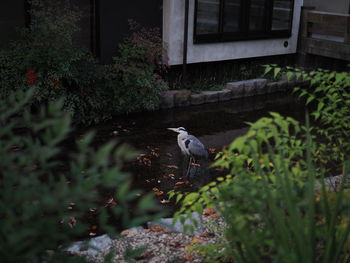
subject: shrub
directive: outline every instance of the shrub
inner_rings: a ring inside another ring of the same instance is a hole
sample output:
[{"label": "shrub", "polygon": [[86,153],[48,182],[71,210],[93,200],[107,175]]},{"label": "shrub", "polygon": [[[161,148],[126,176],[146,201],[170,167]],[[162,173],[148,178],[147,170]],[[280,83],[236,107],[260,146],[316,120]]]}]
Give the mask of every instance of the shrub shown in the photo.
[{"label": "shrub", "polygon": [[130,27],[133,32],[130,37],[126,38],[119,46],[119,54],[114,59],[114,65],[107,67],[108,75],[108,88],[114,91],[113,104],[116,109],[121,112],[128,112],[139,111],[144,109],[149,110],[155,109],[159,106],[161,97],[161,92],[169,87],[160,74],[166,70],[166,61],[164,61],[162,44],[162,40],[158,28],[146,29],[141,27],[130,21]]},{"label": "shrub", "polygon": [[78,30],[77,24],[80,18],[80,13],[66,1],[62,0],[58,2],[31,0],[32,8],[30,12],[31,20],[29,27],[21,30],[21,38],[11,43],[9,47],[0,51],[0,97],[6,97],[15,90],[25,90],[33,86],[35,94],[34,104],[41,104],[64,97],[64,110],[70,113],[75,120],[84,121],[97,120],[102,112],[103,98],[102,90],[96,88],[103,76],[93,56],[83,49],[75,46],[73,42],[74,33]]},{"label": "shrub", "polygon": [[[29,111],[25,110],[33,97],[33,89],[28,92],[14,95],[6,100],[0,100],[0,155],[1,159],[0,168],[0,255],[2,262],[67,262],[75,259],[69,258],[63,259],[64,255],[61,251],[75,238],[79,237],[89,229],[82,217],[92,208],[97,208],[99,215],[100,228],[111,234],[115,234],[114,228],[106,224],[108,211],[120,219],[124,227],[138,225],[150,219],[148,212],[157,208],[153,199],[149,194],[137,200],[136,194],[140,191],[130,189],[131,181],[131,175],[121,171],[123,162],[132,159],[136,154],[127,147],[122,145],[117,147],[114,141],[108,143],[98,149],[93,149],[90,145],[93,138],[93,133],[86,134],[73,146],[76,150],[67,153],[63,146],[71,130],[70,124],[71,120],[69,116],[61,112],[62,102],[49,103],[46,108],[41,108],[39,115],[33,116]],[[99,194],[98,189],[115,189],[117,206],[113,208],[99,208]],[[136,207],[135,212],[130,213],[130,204]],[[49,257],[48,250],[55,250],[54,254]]]},{"label": "shrub", "polygon": [[[226,243],[217,246],[216,253],[212,253],[212,247],[201,247],[197,249],[207,254],[208,261],[259,262],[347,262],[349,251],[348,244],[349,240],[350,224],[347,218],[350,210],[348,203],[349,193],[342,188],[349,170],[349,162],[344,162],[344,173],[341,190],[336,193],[329,193],[322,179],[320,190],[315,187],[316,177],[323,178],[327,175],[325,169],[317,169],[313,161],[313,153],[319,146],[313,142],[308,123],[305,128],[292,119],[273,114],[271,118],[264,118],[252,124],[247,134],[236,139],[218,158],[216,165],[228,170],[229,175],[204,187],[197,192],[186,195],[183,199],[181,208],[177,218],[183,220],[179,214],[185,212],[189,214],[193,211],[202,212],[204,207],[214,207],[225,220],[226,226],[225,234]],[[291,133],[303,133],[296,138]]]},{"label": "shrub", "polygon": [[318,165],[328,169],[332,173],[332,169],[339,173],[337,167],[341,167],[341,165],[344,161],[349,159],[350,147],[350,72],[334,72],[327,70],[319,69],[308,72],[290,67],[282,68],[275,66],[266,66],[266,73],[274,72],[274,75],[279,74],[284,74],[289,80],[294,79],[302,80],[309,83],[310,85],[295,88],[295,92],[301,97],[305,97],[307,104],[313,103],[315,106],[311,108],[311,114],[314,122],[320,127],[314,129],[315,135],[319,138],[318,151],[315,153]]}]

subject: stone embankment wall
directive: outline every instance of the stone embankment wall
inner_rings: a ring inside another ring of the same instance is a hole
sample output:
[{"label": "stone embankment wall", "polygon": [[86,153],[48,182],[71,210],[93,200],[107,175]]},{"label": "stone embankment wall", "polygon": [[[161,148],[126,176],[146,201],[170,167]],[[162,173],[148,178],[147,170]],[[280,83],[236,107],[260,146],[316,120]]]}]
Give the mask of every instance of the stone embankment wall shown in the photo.
[{"label": "stone embankment wall", "polygon": [[284,80],[276,82],[270,82],[266,79],[258,78],[260,79],[253,79],[227,83],[224,89],[217,91],[204,91],[198,94],[193,94],[188,90],[173,90],[167,91],[162,94],[163,98],[160,107],[162,109],[167,109],[177,107],[183,107],[193,105],[198,105],[206,103],[213,103],[223,101],[229,101],[229,100],[255,96],[280,92],[286,92],[291,90],[295,87],[304,85],[308,85],[308,83],[304,81],[292,80]]}]

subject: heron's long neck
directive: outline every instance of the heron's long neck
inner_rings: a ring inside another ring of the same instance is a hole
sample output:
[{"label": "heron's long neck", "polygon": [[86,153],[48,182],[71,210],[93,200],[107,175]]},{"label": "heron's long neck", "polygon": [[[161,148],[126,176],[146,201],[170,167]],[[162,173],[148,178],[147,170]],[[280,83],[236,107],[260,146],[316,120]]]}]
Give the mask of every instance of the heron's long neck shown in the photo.
[{"label": "heron's long neck", "polygon": [[183,131],[179,133],[178,136],[179,141],[181,138],[181,140],[186,138],[188,136],[188,132],[184,131]]}]

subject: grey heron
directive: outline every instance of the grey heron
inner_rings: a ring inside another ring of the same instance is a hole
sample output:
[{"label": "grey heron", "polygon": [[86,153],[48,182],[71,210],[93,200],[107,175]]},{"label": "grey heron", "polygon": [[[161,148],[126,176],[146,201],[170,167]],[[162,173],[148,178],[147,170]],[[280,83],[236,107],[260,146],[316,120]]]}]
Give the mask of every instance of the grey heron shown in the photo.
[{"label": "grey heron", "polygon": [[182,154],[190,158],[186,175],[187,177],[188,171],[189,173],[191,163],[193,160],[194,164],[196,159],[207,159],[208,157],[208,153],[203,144],[199,139],[194,136],[189,134],[187,130],[183,127],[178,127],[180,128],[169,128],[167,129],[175,132],[178,133],[177,140],[179,148],[180,147]]}]

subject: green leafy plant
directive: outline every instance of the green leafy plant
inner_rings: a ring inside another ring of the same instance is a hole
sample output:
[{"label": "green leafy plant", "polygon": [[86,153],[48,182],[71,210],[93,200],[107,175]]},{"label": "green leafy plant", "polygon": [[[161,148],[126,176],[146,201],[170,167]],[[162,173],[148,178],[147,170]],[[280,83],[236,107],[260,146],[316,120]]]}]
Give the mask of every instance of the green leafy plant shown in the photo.
[{"label": "green leafy plant", "polygon": [[[326,169],[318,169],[314,162],[314,153],[319,146],[314,141],[308,123],[305,128],[291,118],[284,118],[277,114],[272,114],[272,118],[263,118],[252,124],[247,134],[238,138],[225,150],[219,156],[215,165],[227,169],[228,173],[227,177],[218,179],[196,192],[185,195],[177,195],[178,200],[182,205],[179,212],[176,216],[179,221],[187,218],[181,214],[189,214],[193,211],[201,212],[205,207],[213,207],[224,219],[227,227],[225,231],[226,243],[212,255],[212,247],[200,247],[200,251],[206,253],[208,262],[226,261],[243,262],[347,262],[349,258],[349,240],[350,226],[348,218],[350,208],[348,204],[349,194],[343,187],[349,170],[349,163],[345,161],[343,179],[339,193],[329,193],[323,179],[327,174]],[[317,178],[322,178],[320,189],[315,188]]]},{"label": "green leafy plant", "polygon": [[65,0],[61,0],[56,2],[31,0],[31,22],[28,28],[21,29],[21,36],[19,40],[12,42],[8,48],[0,50],[0,97],[4,98],[14,91],[27,89],[33,86],[35,93],[34,104],[38,105],[64,97],[64,105],[63,109],[71,114],[75,120],[84,121],[91,121],[103,119],[103,113],[104,97],[103,90],[96,88],[102,80],[103,74],[92,55],[82,48],[75,46],[73,38],[78,29],[77,25],[81,16],[80,12]]},{"label": "green leafy plant", "polygon": [[[68,262],[76,258],[67,258],[61,251],[75,239],[87,231],[88,226],[84,218],[85,214],[93,208],[98,211],[99,228],[113,235],[117,234],[113,227],[107,224],[108,214],[112,214],[121,220],[121,224],[126,228],[143,223],[153,218],[148,212],[153,211],[154,216],[156,205],[151,195],[146,195],[139,199],[135,196],[141,191],[131,189],[131,175],[121,171],[124,162],[132,159],[136,154],[124,145],[116,146],[116,142],[112,141],[97,149],[90,147],[93,137],[93,133],[89,133],[81,138],[73,146],[74,150],[68,151],[64,146],[71,131],[71,118],[61,110],[63,102],[49,103],[46,107],[42,107],[37,115],[31,114],[27,106],[33,98],[35,91],[31,90],[29,92],[12,95],[6,100],[0,100],[0,155],[1,159],[0,170],[0,257],[3,262]],[[114,190],[115,194],[116,206],[112,208],[101,208],[99,189]],[[131,213],[130,206],[136,207],[135,212]],[[54,251],[53,255],[47,251]]]},{"label": "green leafy plant", "polygon": [[[295,92],[301,97],[305,98],[307,104],[313,104],[314,106],[310,107],[313,120],[319,127],[313,130],[321,142],[318,146],[318,151],[314,153],[317,157],[318,165],[328,169],[330,173],[333,168],[341,167],[341,163],[348,159],[350,151],[350,94],[349,90],[350,86],[350,72],[336,72],[328,70],[319,69],[308,72],[292,67],[281,68],[275,65],[267,65],[265,72],[267,74],[273,72],[274,75],[283,74],[288,80],[297,79],[310,84],[308,85],[295,88]],[[340,170],[335,169],[337,173]]]},{"label": "green leafy plant", "polygon": [[114,64],[107,67],[108,74],[107,77],[109,89],[113,91],[113,107],[119,111],[124,112],[140,111],[144,109],[149,110],[155,109],[159,106],[161,97],[161,92],[167,89],[168,85],[163,79],[161,74],[166,70],[166,61],[163,55],[163,50],[161,37],[158,28],[146,29],[141,27],[130,21],[130,26],[133,33],[119,45],[119,54],[114,59]]}]

